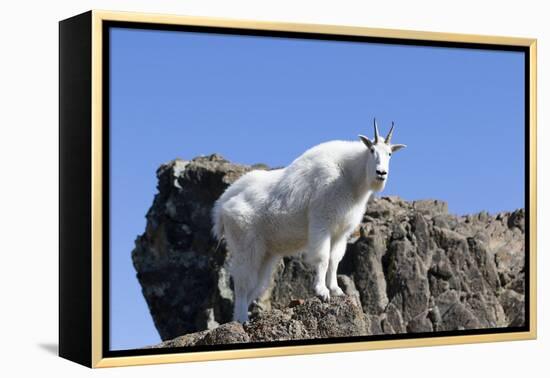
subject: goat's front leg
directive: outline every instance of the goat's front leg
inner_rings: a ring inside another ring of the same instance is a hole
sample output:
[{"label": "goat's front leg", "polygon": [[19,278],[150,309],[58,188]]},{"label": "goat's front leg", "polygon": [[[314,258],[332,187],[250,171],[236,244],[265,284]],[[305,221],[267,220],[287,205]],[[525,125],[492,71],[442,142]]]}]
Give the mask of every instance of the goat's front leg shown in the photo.
[{"label": "goat's front leg", "polygon": [[322,300],[327,301],[330,297],[330,292],[326,285],[326,277],[330,256],[330,233],[320,229],[310,230],[308,249],[308,259],[315,270],[315,275],[314,288],[315,292]]},{"label": "goat's front leg", "polygon": [[347,237],[341,237],[332,242],[330,256],[327,274],[327,285],[329,289],[332,296],[340,296],[344,294],[343,290],[338,286],[337,279],[337,270],[338,266],[346,251],[347,243]]}]

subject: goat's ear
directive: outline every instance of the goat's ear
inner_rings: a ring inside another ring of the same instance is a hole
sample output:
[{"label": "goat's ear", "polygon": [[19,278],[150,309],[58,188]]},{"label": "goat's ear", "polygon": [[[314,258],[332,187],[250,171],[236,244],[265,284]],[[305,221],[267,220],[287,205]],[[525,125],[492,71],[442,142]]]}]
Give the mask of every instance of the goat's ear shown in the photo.
[{"label": "goat's ear", "polygon": [[360,139],[369,149],[372,148],[373,144],[372,141],[369,140],[368,137],[361,135],[358,136]]},{"label": "goat's ear", "polygon": [[391,145],[391,148],[392,152],[395,152],[406,147],[406,145],[402,144],[395,144]]}]

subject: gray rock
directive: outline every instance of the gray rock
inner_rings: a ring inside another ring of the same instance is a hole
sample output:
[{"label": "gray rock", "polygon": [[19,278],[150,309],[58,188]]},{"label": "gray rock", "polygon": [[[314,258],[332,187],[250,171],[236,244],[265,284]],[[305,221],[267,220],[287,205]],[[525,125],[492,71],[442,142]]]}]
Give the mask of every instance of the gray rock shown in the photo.
[{"label": "gray rock", "polygon": [[418,315],[414,318],[409,321],[406,328],[407,333],[413,333],[434,332],[434,325],[431,320],[429,316],[428,317],[429,312],[427,313],[422,313]]},{"label": "gray rock", "polygon": [[505,314],[508,321],[508,326],[518,327],[523,326],[525,322],[525,302],[524,295],[520,294],[513,290],[504,290],[502,294],[499,296],[499,300],[502,305]]},{"label": "gray rock", "polygon": [[[387,290],[382,263],[382,257],[386,250],[383,238],[378,234],[360,238],[357,242],[348,247],[348,250],[341,265],[345,271],[349,271],[352,276],[359,294],[364,311],[370,314],[377,315],[383,312],[388,303]],[[345,260],[352,260],[347,265]]]},{"label": "gray rock", "polygon": [[402,313],[396,305],[392,301],[387,307],[385,311],[386,316],[385,320],[387,323],[388,329],[388,333],[392,334],[397,333],[406,333],[406,328]]},{"label": "gray rock", "polygon": [[286,308],[291,301],[297,299],[303,299],[315,296],[313,289],[314,270],[299,257],[285,257],[282,261],[274,275],[274,285],[271,292],[271,303],[274,308]]},{"label": "gray rock", "polygon": [[235,343],[295,340],[315,338],[328,338],[358,336],[367,335],[369,327],[361,308],[349,297],[332,298],[329,302],[322,302],[316,298],[311,298],[296,306],[282,310],[275,309],[261,314],[242,325],[236,322],[230,322],[213,329],[189,334],[166,341],[151,347],[156,348],[202,345],[230,344]]},{"label": "gray rock", "polygon": [[157,171],[158,192],[148,213],[145,232],[136,239],[132,260],[153,320],[165,346],[179,346],[328,337],[520,326],[525,324],[525,250],[524,246],[525,214],[524,209],[492,215],[485,212],[464,216],[449,215],[447,203],[439,200],[404,201],[398,197],[373,197],[369,203],[362,223],[349,239],[347,251],[339,267],[338,280],[346,296],[323,303],[316,299],[312,288],[313,272],[299,256],[284,257],[274,273],[271,288],[251,306],[251,321],[243,327],[232,321],[233,291],[231,279],[225,268],[227,253],[224,242],[218,243],[211,235],[210,212],[214,202],[232,182],[251,169],[270,169],[263,164],[251,166],[232,164],[217,154],[187,161],[175,160],[161,166]]},{"label": "gray rock", "polygon": [[393,240],[390,245],[384,260],[385,274],[388,289],[387,289],[389,300],[401,310],[405,324],[418,315],[428,309],[430,294],[426,268],[412,243],[406,240]]},{"label": "gray rock", "polygon": [[524,209],[520,209],[516,211],[515,211],[509,216],[508,221],[507,223],[509,228],[513,228],[515,227],[519,229],[523,232],[525,231],[525,225],[524,227],[525,219],[525,213]]},{"label": "gray rock", "polygon": [[189,346],[202,345],[229,344],[250,342],[250,338],[240,323],[236,322],[230,322],[213,329],[184,335],[171,340],[167,340],[159,344],[149,347],[152,348],[183,347]]},{"label": "gray rock", "polygon": [[447,202],[439,200],[419,200],[412,203],[413,207],[416,211],[420,213],[429,215],[444,214],[448,214],[448,206]]},{"label": "gray rock", "polygon": [[203,337],[202,337],[196,341],[195,345],[208,345],[223,344],[244,343],[250,341],[250,337],[245,331],[243,327],[240,323],[236,322],[231,322],[220,326],[210,331],[205,333]]},{"label": "gray rock", "polygon": [[361,298],[360,293],[357,289],[353,280],[349,276],[341,274],[337,276],[339,286],[348,297],[355,302],[358,307],[362,308]]}]

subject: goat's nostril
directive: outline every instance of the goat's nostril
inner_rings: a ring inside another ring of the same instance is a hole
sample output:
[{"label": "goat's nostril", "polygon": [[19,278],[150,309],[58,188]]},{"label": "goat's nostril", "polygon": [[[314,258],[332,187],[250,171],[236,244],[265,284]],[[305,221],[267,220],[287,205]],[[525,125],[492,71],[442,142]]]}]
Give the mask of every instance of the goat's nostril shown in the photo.
[{"label": "goat's nostril", "polygon": [[385,171],[380,170],[376,170],[377,174],[382,175],[382,176],[387,174],[387,172]]}]

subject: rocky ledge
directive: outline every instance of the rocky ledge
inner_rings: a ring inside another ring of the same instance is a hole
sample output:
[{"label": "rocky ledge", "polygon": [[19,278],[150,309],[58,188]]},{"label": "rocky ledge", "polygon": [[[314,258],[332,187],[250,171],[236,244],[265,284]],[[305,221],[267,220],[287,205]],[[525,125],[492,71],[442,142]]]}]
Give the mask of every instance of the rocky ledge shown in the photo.
[{"label": "rocky ledge", "polygon": [[148,213],[146,231],[137,238],[131,258],[157,330],[164,342],[158,346],[177,346],[361,335],[388,334],[521,326],[525,323],[524,224],[524,209],[496,214],[481,213],[464,216],[449,215],[446,202],[438,200],[405,201],[396,197],[374,198],[369,204],[361,225],[349,239],[346,254],[339,268],[339,281],[347,296],[322,304],[312,292],[313,273],[298,256],[283,259],[275,272],[272,287],[252,308],[252,321],[242,326],[231,321],[233,294],[231,280],[224,266],[227,255],[226,248],[211,237],[210,211],[214,202],[232,182],[251,169],[269,169],[264,165],[246,166],[231,163],[216,154],[187,161],[177,159],[158,168],[158,192]]},{"label": "rocky ledge", "polygon": [[358,302],[352,296],[333,297],[326,303],[314,297],[301,301],[294,301],[284,310],[274,309],[270,311],[258,313],[248,322],[241,324],[237,322],[229,322],[212,329],[184,335],[161,343],[151,348],[194,346],[199,345],[227,344],[253,342],[279,341],[303,339],[361,336],[368,334],[370,326],[368,317],[364,314]]}]

